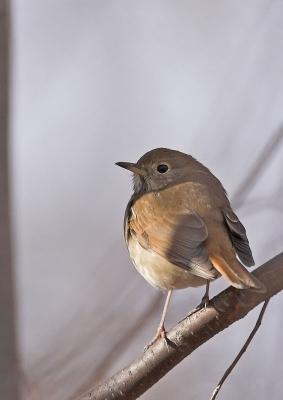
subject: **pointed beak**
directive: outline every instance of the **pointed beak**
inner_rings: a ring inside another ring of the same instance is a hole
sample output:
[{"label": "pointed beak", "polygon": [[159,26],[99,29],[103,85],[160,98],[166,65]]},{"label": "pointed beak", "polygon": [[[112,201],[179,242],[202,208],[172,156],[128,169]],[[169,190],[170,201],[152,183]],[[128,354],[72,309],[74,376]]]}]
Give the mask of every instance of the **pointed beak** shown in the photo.
[{"label": "pointed beak", "polygon": [[118,166],[119,166],[141,176],[144,176],[145,174],[145,172],[134,163],[126,162],[118,162],[114,164]]}]

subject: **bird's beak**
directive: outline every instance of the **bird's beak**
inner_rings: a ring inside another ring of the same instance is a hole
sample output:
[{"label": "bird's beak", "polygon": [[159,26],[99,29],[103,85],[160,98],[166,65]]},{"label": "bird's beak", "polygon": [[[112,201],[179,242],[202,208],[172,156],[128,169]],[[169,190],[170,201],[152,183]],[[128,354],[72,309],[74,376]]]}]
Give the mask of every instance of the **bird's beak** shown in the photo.
[{"label": "bird's beak", "polygon": [[118,162],[114,164],[118,166],[119,166],[141,176],[143,176],[145,175],[145,171],[144,171],[140,168],[134,163],[126,162]]}]

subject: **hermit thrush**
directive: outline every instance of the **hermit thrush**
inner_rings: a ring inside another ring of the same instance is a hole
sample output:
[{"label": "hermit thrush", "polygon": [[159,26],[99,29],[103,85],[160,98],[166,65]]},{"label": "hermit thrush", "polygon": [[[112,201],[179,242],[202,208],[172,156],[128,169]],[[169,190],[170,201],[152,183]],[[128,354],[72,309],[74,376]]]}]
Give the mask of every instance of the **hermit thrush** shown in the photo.
[{"label": "hermit thrush", "polygon": [[124,230],[125,238],[132,261],[139,273],[154,287],[167,290],[168,292],[160,323],[153,341],[165,336],[164,320],[173,289],[178,289],[206,285],[207,290],[204,298],[207,302],[209,282],[222,275],[231,285],[239,289],[252,289],[260,291],[264,291],[264,285],[254,276],[247,271],[243,265],[250,266],[255,265],[244,227],[232,209],[224,188],[218,179],[203,165],[191,156],[178,151],[163,148],[159,148],[148,152],[139,159],[137,163],[120,162],[116,164],[133,172],[133,184],[134,192],[126,209],[124,223]]}]

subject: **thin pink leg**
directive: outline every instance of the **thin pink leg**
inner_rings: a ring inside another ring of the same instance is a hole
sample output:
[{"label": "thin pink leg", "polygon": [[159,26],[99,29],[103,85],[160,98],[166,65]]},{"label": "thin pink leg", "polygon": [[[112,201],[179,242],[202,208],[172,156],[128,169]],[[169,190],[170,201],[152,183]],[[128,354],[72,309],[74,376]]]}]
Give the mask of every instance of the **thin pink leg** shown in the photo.
[{"label": "thin pink leg", "polygon": [[156,334],[152,340],[147,347],[151,346],[154,343],[161,338],[166,338],[166,333],[164,325],[164,323],[166,315],[169,305],[173,289],[170,289],[168,292],[164,306],[161,318]]}]

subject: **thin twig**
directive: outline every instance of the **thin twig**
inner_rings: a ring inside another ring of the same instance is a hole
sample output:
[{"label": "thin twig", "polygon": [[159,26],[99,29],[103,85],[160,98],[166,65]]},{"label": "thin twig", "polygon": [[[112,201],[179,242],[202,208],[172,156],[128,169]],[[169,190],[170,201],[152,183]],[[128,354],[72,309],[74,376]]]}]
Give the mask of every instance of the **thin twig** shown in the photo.
[{"label": "thin twig", "polygon": [[219,392],[223,384],[230,374],[242,356],[244,354],[253,338],[261,325],[261,324],[265,311],[270,299],[267,299],[264,303],[261,310],[255,325],[253,329],[245,343],[236,357],[227,369],[219,382],[213,392],[211,398],[210,396],[210,400],[215,400],[217,395]]}]

